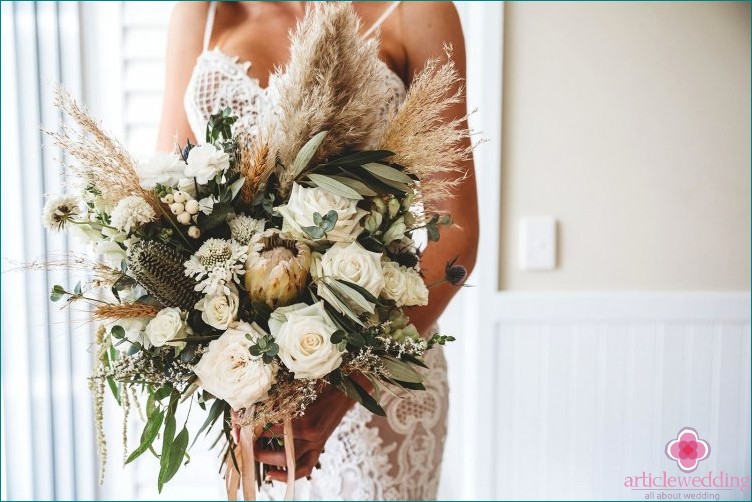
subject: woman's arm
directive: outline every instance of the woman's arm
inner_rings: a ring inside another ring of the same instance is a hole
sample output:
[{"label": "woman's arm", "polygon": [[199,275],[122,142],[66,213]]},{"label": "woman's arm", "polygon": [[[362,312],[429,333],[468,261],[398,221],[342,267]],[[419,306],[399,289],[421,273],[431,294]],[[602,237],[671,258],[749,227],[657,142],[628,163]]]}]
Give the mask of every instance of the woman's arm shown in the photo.
[{"label": "woman's arm", "polygon": [[181,145],[189,138],[194,144],[196,140],[192,134],[183,103],[183,98],[197,58],[203,49],[203,36],[207,12],[207,2],[178,2],[171,15],[168,34],[163,105],[157,142],[157,151],[174,151],[175,138]]},{"label": "woman's arm", "polygon": [[[408,73],[410,77],[423,68],[428,59],[445,56],[444,43],[450,44],[454,47],[453,58],[461,78],[465,78],[464,40],[457,12],[451,2],[404,2],[395,14],[401,16],[404,49],[406,56]],[[454,198],[443,202],[437,210],[452,214],[456,226],[442,228],[440,246],[428,246],[422,257],[421,266],[428,284],[443,279],[445,264],[458,255],[458,263],[464,265],[469,271],[474,267],[478,236],[477,200],[472,160],[460,167],[467,175],[458,187]],[[328,385],[323,394],[306,410],[306,414],[294,422],[294,432],[297,462],[296,477],[300,478],[310,475],[327,440],[354,402]],[[409,314],[419,331],[423,333],[434,324],[457,290],[455,286],[443,284],[430,290],[430,306],[412,309]],[[284,452],[266,450],[257,441],[255,452],[259,461],[272,466],[286,466]],[[445,118],[449,121],[466,116],[466,106],[464,100],[446,111]],[[279,470],[271,470],[268,479],[286,481],[286,472]],[[358,382],[370,389],[370,384],[364,379]]]}]

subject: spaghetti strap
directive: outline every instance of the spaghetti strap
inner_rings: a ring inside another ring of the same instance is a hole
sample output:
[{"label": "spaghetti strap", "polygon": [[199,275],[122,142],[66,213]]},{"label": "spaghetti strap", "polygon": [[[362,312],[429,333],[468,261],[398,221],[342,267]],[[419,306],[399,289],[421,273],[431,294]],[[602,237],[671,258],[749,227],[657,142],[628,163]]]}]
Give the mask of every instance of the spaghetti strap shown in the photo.
[{"label": "spaghetti strap", "polygon": [[215,1],[210,1],[207,13],[206,23],[205,28],[203,46],[203,50],[207,52],[210,41],[213,28],[214,21],[217,4]]},{"label": "spaghetti strap", "polygon": [[393,1],[384,11],[381,15],[365,33],[364,33],[363,37],[366,38],[373,34],[390,15],[394,12],[401,2],[399,1]]}]

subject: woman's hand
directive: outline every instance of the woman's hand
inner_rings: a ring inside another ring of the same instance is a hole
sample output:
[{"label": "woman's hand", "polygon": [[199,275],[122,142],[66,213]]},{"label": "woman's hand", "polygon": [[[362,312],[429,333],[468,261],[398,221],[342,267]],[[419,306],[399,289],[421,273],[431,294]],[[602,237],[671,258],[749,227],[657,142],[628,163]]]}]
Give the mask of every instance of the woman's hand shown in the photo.
[{"label": "woman's hand", "polygon": [[[310,476],[329,437],[347,412],[355,402],[347,397],[340,391],[328,384],[316,400],[306,410],[305,415],[293,421],[293,429],[296,463],[296,479]],[[286,467],[285,450],[273,450],[266,446],[268,442],[267,438],[282,435],[282,429],[280,425],[263,433],[261,438],[256,441],[254,450],[257,461],[273,467],[266,476],[267,480],[287,481],[287,472],[279,468]],[[367,380],[363,379],[359,384],[364,385]]]}]

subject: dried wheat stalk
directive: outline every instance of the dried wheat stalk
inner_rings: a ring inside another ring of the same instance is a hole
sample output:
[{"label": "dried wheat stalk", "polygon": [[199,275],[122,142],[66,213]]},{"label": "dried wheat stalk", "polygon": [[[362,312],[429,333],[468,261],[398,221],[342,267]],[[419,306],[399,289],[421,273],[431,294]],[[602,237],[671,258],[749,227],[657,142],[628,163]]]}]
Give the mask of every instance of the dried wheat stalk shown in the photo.
[{"label": "dried wheat stalk", "polygon": [[93,318],[97,320],[150,317],[155,317],[161,309],[157,306],[135,303],[128,304],[99,305],[94,309]]},{"label": "dried wheat stalk", "polygon": [[54,143],[64,152],[78,162],[65,166],[86,185],[93,184],[100,190],[105,201],[114,205],[120,200],[131,195],[141,195],[155,210],[159,210],[159,202],[153,192],[145,190],[140,186],[139,179],[135,169],[135,161],[121,143],[105,132],[97,121],[82,107],[74,99],[64,88],[58,87],[55,91],[55,105],[74,121],[80,130],[61,124],[59,131],[47,131]]},{"label": "dried wheat stalk", "polygon": [[254,135],[243,132],[237,137],[238,145],[239,172],[245,181],[240,193],[241,201],[245,204],[249,204],[259,189],[261,185],[268,177],[274,169],[274,165],[273,158],[270,154],[269,142],[262,138],[262,133]]},{"label": "dried wheat stalk", "polygon": [[[302,146],[315,134],[325,130],[329,131],[312,163],[347,150],[358,150],[372,147],[379,133],[379,107],[374,105],[383,100],[383,90],[379,78],[382,64],[378,57],[378,46],[376,40],[363,38],[359,33],[361,21],[349,2],[321,2],[311,6],[291,37],[291,58],[286,68],[277,72],[280,108],[279,119],[272,145],[273,151],[283,166],[290,166]],[[289,192],[295,174],[283,169],[280,175],[280,190],[283,195]]]},{"label": "dried wheat stalk", "polygon": [[395,152],[391,160],[403,166],[420,179],[420,189],[423,204],[429,212],[432,204],[453,195],[456,188],[466,176],[463,164],[472,157],[472,146],[465,142],[470,135],[466,125],[466,116],[447,121],[443,114],[452,106],[463,101],[463,88],[457,85],[459,76],[451,57],[451,48],[447,47],[447,61],[443,63],[438,59],[429,60],[424,69],[415,76],[408,90],[406,98],[380,138],[378,147]]}]

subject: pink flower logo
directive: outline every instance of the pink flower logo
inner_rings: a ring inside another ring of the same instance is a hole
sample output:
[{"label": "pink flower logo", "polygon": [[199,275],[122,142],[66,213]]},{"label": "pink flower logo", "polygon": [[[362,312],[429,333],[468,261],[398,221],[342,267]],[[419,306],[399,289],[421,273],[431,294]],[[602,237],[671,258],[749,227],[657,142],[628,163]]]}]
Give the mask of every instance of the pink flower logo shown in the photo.
[{"label": "pink flower logo", "polygon": [[666,455],[671,459],[676,461],[680,469],[685,472],[692,472],[697,468],[700,461],[708,457],[710,452],[710,445],[705,441],[700,439],[696,430],[689,427],[685,427],[679,431],[676,438],[668,442],[665,448]]}]

